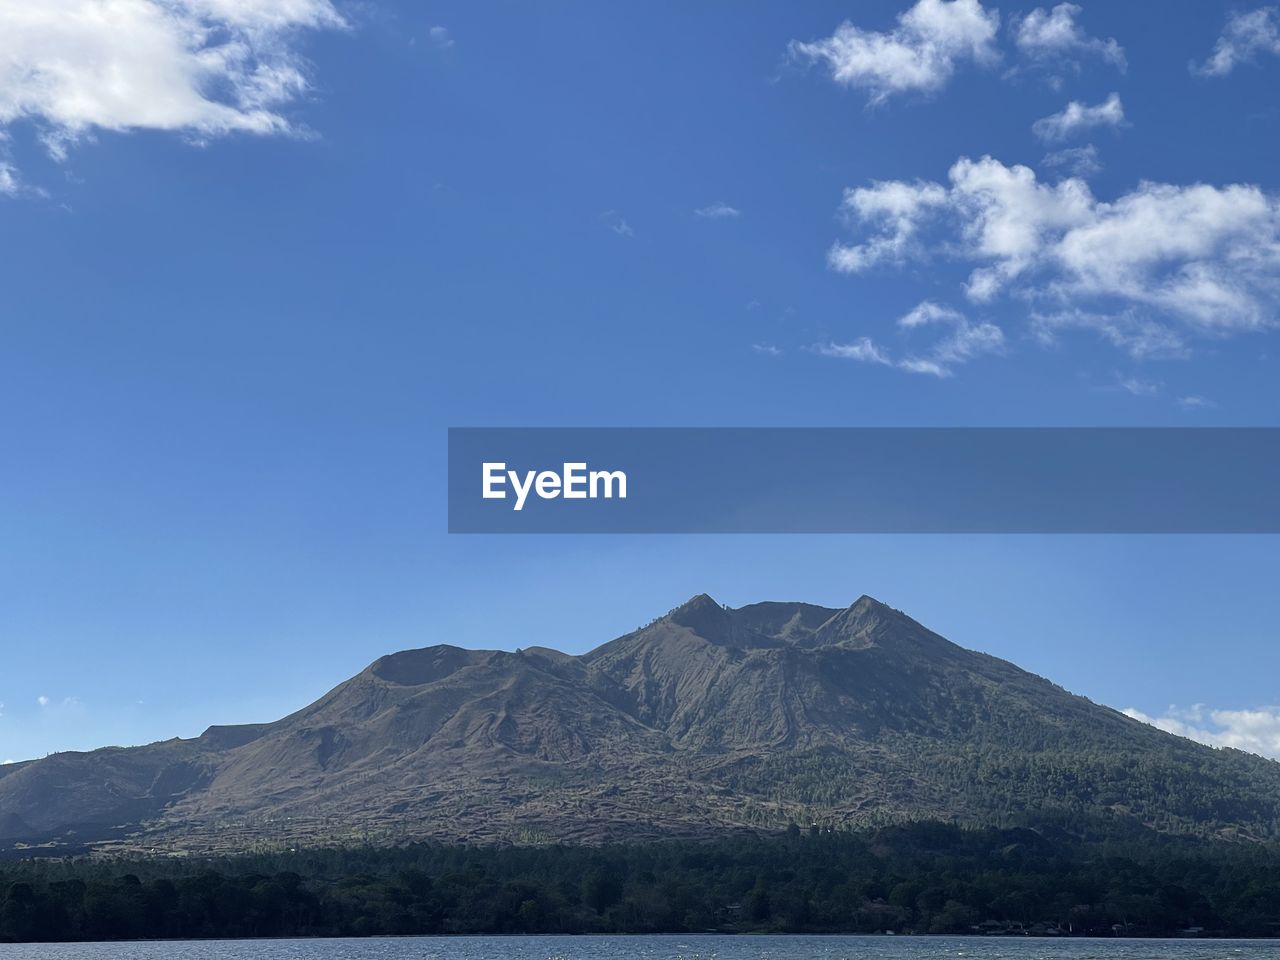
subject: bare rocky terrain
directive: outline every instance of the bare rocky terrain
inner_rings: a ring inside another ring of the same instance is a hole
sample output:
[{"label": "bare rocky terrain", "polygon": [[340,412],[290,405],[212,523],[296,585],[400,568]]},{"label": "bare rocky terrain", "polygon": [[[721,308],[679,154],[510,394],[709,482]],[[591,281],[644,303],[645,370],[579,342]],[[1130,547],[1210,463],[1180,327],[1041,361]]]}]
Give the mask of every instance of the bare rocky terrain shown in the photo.
[{"label": "bare rocky terrain", "polygon": [[93,849],[189,853],[335,843],[608,841],[711,836],[725,831],[782,829],[792,822],[832,827],[920,819],[1048,828],[1079,834],[1118,828],[1245,840],[1280,834],[1280,764],[1237,751],[1212,749],[1155,730],[993,657],[956,646],[903,614],[866,596],[842,611],[801,603],[761,603],[729,610],[703,594],[638,630],[578,657],[537,646],[513,652],[468,650],[442,645],[385,656],[305,709],[272,723],[212,728],[196,739],[72,753],[0,768],[0,845],[13,849]]}]

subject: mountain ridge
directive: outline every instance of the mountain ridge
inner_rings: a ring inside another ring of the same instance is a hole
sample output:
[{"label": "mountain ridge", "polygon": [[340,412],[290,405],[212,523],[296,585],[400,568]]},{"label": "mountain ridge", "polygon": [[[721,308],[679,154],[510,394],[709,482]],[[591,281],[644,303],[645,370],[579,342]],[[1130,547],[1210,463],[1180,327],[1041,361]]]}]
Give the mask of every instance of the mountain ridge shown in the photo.
[{"label": "mountain ridge", "polygon": [[843,610],[799,602],[764,602],[733,609],[701,593],[646,625],[577,656],[540,646],[480,651],[444,644],[387,654],[301,710],[274,722],[210,727],[194,739],[63,754],[0,769],[0,842],[179,851],[224,850],[265,843],[394,843],[418,838],[460,842],[600,841],[712,835],[728,830],[770,830],[803,820],[837,826],[907,819],[938,819],[978,825],[1030,824],[1080,831],[1117,828],[1260,840],[1280,835],[1280,763],[1190,743],[1079,697],[1006,661],[955,645],[901,612],[865,595]]}]

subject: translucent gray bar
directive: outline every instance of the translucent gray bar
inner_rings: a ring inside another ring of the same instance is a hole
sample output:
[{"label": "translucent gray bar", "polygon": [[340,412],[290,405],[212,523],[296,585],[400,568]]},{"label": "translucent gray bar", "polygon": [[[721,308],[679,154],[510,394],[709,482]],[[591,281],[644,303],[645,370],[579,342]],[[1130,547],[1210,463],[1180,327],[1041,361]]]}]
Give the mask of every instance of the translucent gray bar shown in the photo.
[{"label": "translucent gray bar", "polygon": [[[449,430],[449,532],[458,533],[1280,533],[1280,428],[1167,429],[1001,428],[456,428]],[[563,480],[566,464],[583,465],[568,469],[571,491],[589,493],[586,475],[599,473],[594,494],[566,499],[552,476],[532,487],[518,511],[515,487],[542,472]],[[489,499],[482,496],[485,465],[505,464],[502,483],[491,482]],[[626,497],[605,489],[604,474],[625,473]]]}]

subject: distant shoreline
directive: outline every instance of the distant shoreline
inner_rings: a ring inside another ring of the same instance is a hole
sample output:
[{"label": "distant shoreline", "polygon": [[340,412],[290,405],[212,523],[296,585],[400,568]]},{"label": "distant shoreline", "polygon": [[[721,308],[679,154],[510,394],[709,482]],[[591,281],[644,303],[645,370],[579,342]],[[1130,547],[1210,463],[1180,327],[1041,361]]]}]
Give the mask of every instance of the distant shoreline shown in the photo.
[{"label": "distant shoreline", "polygon": [[471,847],[424,843],[392,848],[323,848],[216,858],[34,860],[0,864],[0,940],[11,942],[118,942],[132,940],[362,939],[380,936],[751,936],[953,936],[1004,940],[1277,939],[1280,923],[1274,891],[1280,888],[1280,851],[1272,846],[1118,835],[1090,842],[1048,837],[1027,828],[965,828],[949,824],[923,822],[858,832],[791,832],[770,836],[731,836],[718,840],[603,846]]}]

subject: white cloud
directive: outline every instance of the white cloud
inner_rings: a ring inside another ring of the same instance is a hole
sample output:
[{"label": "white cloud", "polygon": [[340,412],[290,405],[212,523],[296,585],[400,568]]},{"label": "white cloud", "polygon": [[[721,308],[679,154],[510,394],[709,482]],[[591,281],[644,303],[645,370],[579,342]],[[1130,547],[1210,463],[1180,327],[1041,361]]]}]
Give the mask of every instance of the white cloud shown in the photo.
[{"label": "white cloud", "polygon": [[891,366],[892,362],[885,353],[868,338],[864,336],[850,343],[841,344],[831,343],[820,345],[815,348],[822,355],[832,357]]},{"label": "white cloud", "polygon": [[1177,402],[1180,407],[1185,410],[1210,409],[1218,406],[1213,401],[1200,395],[1189,395],[1179,398]]},{"label": "white cloud", "polygon": [[37,697],[37,703],[40,707],[44,707],[49,706],[50,700],[47,696],[41,695]]},{"label": "white cloud", "polygon": [[982,355],[1004,353],[1005,339],[1001,328],[989,322],[972,323],[955,308],[925,300],[898,320],[898,325],[905,333],[927,327],[942,326],[947,332],[921,353],[913,353],[896,360],[869,338],[864,336],[848,344],[829,343],[815,348],[822,355],[890,366],[909,372],[943,378],[953,376],[954,368]]},{"label": "white cloud", "polygon": [[949,332],[931,346],[926,354],[919,356],[909,356],[897,364],[904,370],[944,377],[952,375],[954,368],[982,355],[1003,353],[1005,346],[1003,331],[997,325],[987,322],[971,323],[962,313],[950,307],[926,301],[920,304],[898,321],[900,328],[910,330],[926,326],[939,325],[949,328]]},{"label": "white cloud", "polygon": [[1136,377],[1130,377],[1119,380],[1119,387],[1126,392],[1134,396],[1149,397],[1159,395],[1162,385],[1156,382]]},{"label": "white cloud", "polygon": [[1123,106],[1118,94],[1113,93],[1102,103],[1090,106],[1078,101],[1071,101],[1061,112],[1039,119],[1033,124],[1032,129],[1036,136],[1042,140],[1051,142],[1065,140],[1081,131],[1099,127],[1121,127],[1125,122]]},{"label": "white cloud", "polygon": [[1076,21],[1083,8],[1073,3],[1060,3],[1049,10],[1038,8],[1025,15],[1012,20],[1010,26],[1015,45],[1023,56],[1040,65],[1058,67],[1075,63],[1075,58],[1082,56],[1097,56],[1124,71],[1127,65],[1124,51],[1114,38],[1102,39],[1090,37]]},{"label": "white cloud", "polygon": [[1198,704],[1184,710],[1172,704],[1160,717],[1153,717],[1133,708],[1122,710],[1125,715],[1173,734],[1214,746],[1235,748],[1273,758],[1280,758],[1280,707],[1262,707],[1252,710],[1235,710],[1213,709]]},{"label": "white cloud", "polygon": [[615,211],[605,211],[600,218],[604,220],[609,229],[619,236],[630,237],[634,237],[635,233],[633,229],[625,219]]},{"label": "white cloud", "polygon": [[1092,332],[1136,359],[1164,359],[1183,358],[1190,354],[1185,337],[1176,330],[1132,309],[1106,314],[1074,309],[1067,309],[1045,313],[1033,311],[1030,316],[1032,334],[1044,345],[1051,345],[1057,342],[1059,332],[1066,330],[1084,330]]},{"label": "white cloud", "polygon": [[21,183],[16,170],[10,162],[0,160],[0,195],[15,196],[21,192]]},{"label": "white cloud", "polygon": [[763,343],[757,343],[753,345],[753,350],[759,354],[772,357],[777,357],[782,355],[783,351],[775,345]]},{"label": "white cloud", "polygon": [[998,11],[984,9],[978,0],[921,0],[899,16],[895,28],[887,32],[866,31],[847,21],[841,24],[831,37],[811,42],[792,42],[791,55],[826,64],[835,82],[867,90],[873,103],[881,103],[896,94],[911,92],[933,93],[946,85],[960,62],[969,61],[987,65],[999,59],[994,42],[999,23]]},{"label": "white cloud", "polygon": [[449,31],[446,27],[437,25],[430,28],[429,35],[433,43],[438,47],[442,49],[447,49],[453,47],[455,42]]},{"label": "white cloud", "polygon": [[63,156],[70,145],[98,130],[127,131],[146,129],[182,132],[200,139],[236,132],[272,135],[294,129],[280,109],[309,89],[303,63],[290,43],[300,29],[342,27],[343,21],[328,0],[42,0],[38,2],[0,1],[0,127],[26,120],[36,125],[46,146],[56,156]]},{"label": "white cloud", "polygon": [[[1032,267],[1044,244],[1045,235],[1087,221],[1092,198],[1084,181],[1069,179],[1053,186],[1036,182],[1035,172],[1024,166],[1008,167],[986,156],[977,162],[962,157],[950,170],[951,187],[935,183],[880,182],[865,191],[846,192],[843,210],[855,220],[869,223],[875,229],[870,237],[855,245],[836,244],[828,256],[831,266],[843,272],[860,272],[882,261],[927,256],[929,252],[918,240],[921,229],[937,217],[950,218],[960,230],[963,249],[973,258],[996,263],[973,272],[969,283],[971,299],[990,300],[1002,285]],[[884,215],[882,198],[900,196],[904,198],[895,203],[891,215]]]},{"label": "white cloud", "polygon": [[1068,175],[1087,179],[1099,173],[1103,167],[1095,145],[1089,144],[1084,146],[1067,148],[1051,152],[1042,157],[1041,165],[1064,173]]},{"label": "white cloud", "polygon": [[829,255],[830,266],[842,272],[860,272],[882,263],[945,255],[973,265],[965,289],[971,301],[986,302],[1004,294],[1040,303],[1031,313],[1044,339],[1067,327],[1090,327],[1136,355],[1175,354],[1185,349],[1186,334],[1221,335],[1274,326],[1280,297],[1280,199],[1252,185],[1174,185],[1145,182],[1111,202],[1096,199],[1083,179],[1070,178],[1051,184],[1039,181],[1030,168],[987,158],[958,160],[949,171],[949,184],[891,181],[846,193],[843,208],[851,227],[865,234],[854,243],[836,243]]},{"label": "white cloud", "polygon": [[842,214],[851,222],[877,224],[881,229],[868,240],[858,245],[834,245],[829,254],[829,264],[840,272],[858,272],[883,261],[900,261],[916,253],[915,238],[917,226],[931,209],[945,205],[948,199],[947,190],[939,184],[922,182],[880,181],[867,188],[846,189],[842,205]]},{"label": "white cloud", "polygon": [[723,202],[718,201],[709,205],[694,210],[696,216],[708,219],[720,219],[735,218],[741,216],[741,210]]},{"label": "white cloud", "polygon": [[963,315],[953,308],[930,301],[923,301],[905,315],[898,319],[899,326],[905,329],[911,329],[941,322],[946,323],[954,323],[964,320]]},{"label": "white cloud", "polygon": [[1259,53],[1280,54],[1280,8],[1268,6],[1244,13],[1236,13],[1230,17],[1208,60],[1200,66],[1192,65],[1192,71],[1209,76],[1221,76],[1230,73],[1237,65],[1253,61]]}]

